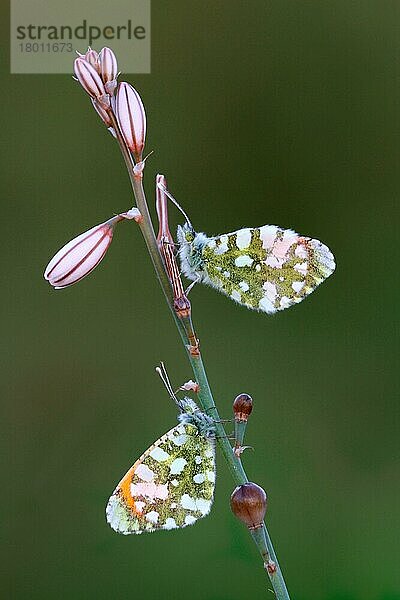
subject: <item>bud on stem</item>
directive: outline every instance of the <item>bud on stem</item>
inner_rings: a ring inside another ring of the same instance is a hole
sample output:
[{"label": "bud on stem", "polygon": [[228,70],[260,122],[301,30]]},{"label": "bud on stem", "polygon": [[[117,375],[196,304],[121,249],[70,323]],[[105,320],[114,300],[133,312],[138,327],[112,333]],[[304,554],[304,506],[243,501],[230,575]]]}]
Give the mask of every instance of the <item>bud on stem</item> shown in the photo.
[{"label": "bud on stem", "polygon": [[114,91],[117,86],[117,82],[116,80],[118,73],[117,59],[113,51],[109,47],[104,47],[100,52],[98,60],[100,68],[100,74],[103,82],[105,86],[106,92],[112,95]]},{"label": "bud on stem", "polygon": [[44,278],[56,289],[61,289],[69,286],[79,281],[90,273],[101,261],[105,255],[110,245],[113,238],[114,229],[117,223],[126,219],[133,219],[137,222],[140,217],[140,213],[135,207],[129,211],[113,217],[107,221],[94,227],[78,236],[61,248],[54,256],[45,269]]},{"label": "bud on stem", "polygon": [[96,69],[83,57],[78,57],[74,62],[74,70],[76,77],[81,85],[89,95],[106,105],[108,105],[106,91],[102,80]]},{"label": "bud on stem", "polygon": [[233,403],[233,408],[235,420],[235,439],[234,454],[239,459],[241,454],[247,446],[243,446],[243,444],[248,418],[252,411],[253,405],[253,400],[248,394],[242,393],[236,397]]},{"label": "bud on stem", "polygon": [[100,74],[100,71],[99,56],[97,52],[89,47],[86,53],[82,57],[93,66],[95,70]]},{"label": "bud on stem", "polygon": [[250,395],[246,394],[247,393],[242,393],[236,397],[233,403],[233,408],[235,419],[235,421],[241,421],[246,422],[253,409],[253,401]]},{"label": "bud on stem", "polygon": [[108,111],[102,107],[101,103],[98,102],[96,98],[91,98],[91,103],[92,101],[93,106],[97,113],[103,121],[106,124],[107,128],[112,128],[112,121]]},{"label": "bud on stem", "polygon": [[267,496],[265,492],[261,487],[254,483],[249,482],[236,487],[232,494],[230,501],[232,512],[251,530],[257,529],[262,527],[267,505]]},{"label": "bud on stem", "polygon": [[140,97],[136,90],[129,83],[123,82],[118,86],[116,101],[116,113],[119,126],[125,142],[127,146],[133,155],[136,162],[141,162],[145,142],[146,128],[146,117],[144,107]]}]

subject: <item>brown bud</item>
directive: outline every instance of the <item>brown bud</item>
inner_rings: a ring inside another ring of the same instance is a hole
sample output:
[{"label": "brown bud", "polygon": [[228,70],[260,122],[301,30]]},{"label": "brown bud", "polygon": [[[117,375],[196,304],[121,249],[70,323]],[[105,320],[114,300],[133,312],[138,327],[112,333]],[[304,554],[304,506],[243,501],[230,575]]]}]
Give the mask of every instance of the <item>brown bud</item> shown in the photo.
[{"label": "brown bud", "polygon": [[236,397],[233,403],[233,409],[236,421],[242,421],[246,422],[248,420],[248,416],[251,414],[253,406],[253,401],[250,395],[246,394],[247,393],[242,393]]},{"label": "brown bud", "polygon": [[239,519],[246,524],[249,529],[257,529],[262,527],[267,505],[267,496],[265,492],[261,487],[254,483],[249,482],[236,487],[231,496],[230,502],[232,511],[236,516]]}]

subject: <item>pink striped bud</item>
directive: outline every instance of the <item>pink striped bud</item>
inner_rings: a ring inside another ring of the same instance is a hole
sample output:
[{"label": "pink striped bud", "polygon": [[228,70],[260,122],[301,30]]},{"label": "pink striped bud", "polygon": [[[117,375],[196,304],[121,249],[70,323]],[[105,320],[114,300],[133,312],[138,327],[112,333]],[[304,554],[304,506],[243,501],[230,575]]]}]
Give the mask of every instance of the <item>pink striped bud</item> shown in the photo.
[{"label": "pink striped bud", "polygon": [[91,101],[96,111],[108,128],[112,128],[112,122],[109,114],[96,99],[92,98],[91,97]]},{"label": "pink striped bud", "polygon": [[83,58],[93,66],[96,71],[100,74],[100,70],[99,55],[97,52],[89,47]]},{"label": "pink striped bud", "polygon": [[106,100],[106,91],[101,78],[94,67],[83,57],[78,57],[74,62],[74,72],[79,82],[85,90],[92,98],[96,98],[100,101],[106,104],[110,104]]},{"label": "pink striped bud", "polygon": [[117,215],[104,223],[97,225],[84,233],[75,238],[60,249],[48,264],[44,273],[44,277],[56,289],[60,289],[71,285],[79,281],[91,272],[102,260],[111,243],[113,236],[114,228],[117,223],[126,217],[122,215]]},{"label": "pink striped bud", "polygon": [[116,101],[116,113],[119,125],[126,144],[129,149],[132,153],[137,163],[141,161],[145,142],[146,128],[146,117],[144,107],[140,97],[136,90],[129,83],[121,82],[118,87]]},{"label": "pink striped bud", "polygon": [[101,50],[99,57],[100,74],[106,89],[107,93],[113,94],[117,84],[116,80],[118,73],[117,60],[115,55],[111,49],[106,47]]}]

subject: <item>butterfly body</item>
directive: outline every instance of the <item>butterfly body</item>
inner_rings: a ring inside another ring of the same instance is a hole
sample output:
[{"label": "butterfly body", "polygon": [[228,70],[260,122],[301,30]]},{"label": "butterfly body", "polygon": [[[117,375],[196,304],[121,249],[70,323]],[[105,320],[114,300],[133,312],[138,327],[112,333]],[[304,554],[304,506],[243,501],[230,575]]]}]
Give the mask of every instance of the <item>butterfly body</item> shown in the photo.
[{"label": "butterfly body", "polygon": [[318,240],[298,235],[293,231],[271,225],[255,228],[244,228],[234,232],[213,237],[208,237],[203,233],[196,233],[187,222],[178,228],[179,253],[182,271],[188,279],[205,283],[217,289],[237,302],[251,309],[271,313],[284,309],[301,301],[335,270],[334,257],[328,248]]},{"label": "butterfly body", "polygon": [[150,532],[162,529],[171,529],[183,527],[192,524],[198,519],[208,514],[212,505],[215,483],[215,453],[214,424],[212,419],[200,411],[192,400],[186,398],[181,403],[184,409],[178,418],[180,422],[154,443],[135,463],[122,479],[114,491],[108,503],[106,511],[107,521],[114,530],[123,534]]}]

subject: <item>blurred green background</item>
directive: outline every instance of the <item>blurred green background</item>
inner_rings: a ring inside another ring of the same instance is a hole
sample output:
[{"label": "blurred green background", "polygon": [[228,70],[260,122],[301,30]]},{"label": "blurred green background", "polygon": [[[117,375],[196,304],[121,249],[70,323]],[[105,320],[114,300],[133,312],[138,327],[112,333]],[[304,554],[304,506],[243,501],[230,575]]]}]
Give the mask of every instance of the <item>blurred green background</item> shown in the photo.
[{"label": "blurred green background", "polygon": [[[126,77],[141,93],[148,115],[147,150],[155,149],[146,169],[145,186],[153,205],[155,173],[166,173],[170,189],[189,213],[195,226],[211,235],[271,222],[326,241],[337,257],[337,272],[303,304],[272,317],[244,310],[207,287],[197,286],[192,293],[194,317],[213,390],[222,414],[230,418],[233,397],[244,390],[256,400],[247,440],[256,450],[243,455],[247,471],[269,494],[268,524],[293,600],[392,600],[400,598],[399,566],[398,423],[397,347],[398,253],[400,110],[400,3],[388,1],[166,1],[152,1],[152,75]],[[231,600],[269,597],[265,574],[246,530],[230,513],[228,498],[234,486],[224,462],[219,460],[215,504],[210,516],[187,530],[136,537],[116,536],[105,523],[104,506],[117,481],[148,445],[175,423],[176,413],[153,370],[164,359],[176,386],[192,376],[136,226],[120,225],[110,253],[94,275],[72,288],[55,293],[41,276],[46,263],[61,245],[85,229],[132,205],[130,187],[118,149],[92,109],[87,97],[69,76],[9,75],[8,9],[2,6],[2,77],[3,317],[2,434],[4,462],[2,504],[2,598],[156,599]],[[181,220],[171,209],[173,226]]]}]

